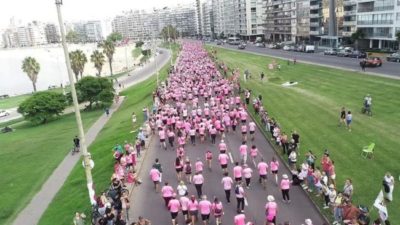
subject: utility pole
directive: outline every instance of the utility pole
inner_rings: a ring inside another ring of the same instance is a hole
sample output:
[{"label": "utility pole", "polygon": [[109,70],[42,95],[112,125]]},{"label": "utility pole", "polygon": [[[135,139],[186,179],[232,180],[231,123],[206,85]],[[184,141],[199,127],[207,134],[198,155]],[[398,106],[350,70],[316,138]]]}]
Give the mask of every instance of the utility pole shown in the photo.
[{"label": "utility pole", "polygon": [[55,0],[57,11],[62,41],[62,44],[64,52],[68,75],[69,80],[75,113],[76,120],[80,138],[80,148],[82,151],[84,162],[85,171],[90,201],[92,205],[96,203],[93,197],[95,193],[93,187],[93,183],[91,171],[90,160],[90,153],[88,153],[86,144],[84,131],[78,102],[77,97],[74,80],[71,67],[68,49],[66,42],[65,33],[61,11],[62,0]]}]

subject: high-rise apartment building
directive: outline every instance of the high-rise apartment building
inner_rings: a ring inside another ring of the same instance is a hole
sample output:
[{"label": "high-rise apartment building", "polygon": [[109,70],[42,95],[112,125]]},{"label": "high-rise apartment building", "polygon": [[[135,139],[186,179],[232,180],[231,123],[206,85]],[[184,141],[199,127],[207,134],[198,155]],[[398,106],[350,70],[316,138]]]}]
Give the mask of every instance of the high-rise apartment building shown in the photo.
[{"label": "high-rise apartment building", "polygon": [[[296,27],[297,23],[297,19],[296,0],[267,0],[266,3],[267,8],[266,12],[265,35],[267,39],[271,39],[275,42],[280,41],[295,41],[297,32]],[[310,15],[311,18],[311,12]]]},{"label": "high-rise apartment building", "polygon": [[363,44],[363,47],[378,48],[397,48],[395,34],[400,31],[400,0],[358,0],[356,10],[357,8],[357,17],[356,19],[357,23],[356,27],[362,31],[365,35],[366,39]]},{"label": "high-rise apartment building", "polygon": [[49,44],[54,43],[59,43],[60,41],[60,36],[58,31],[58,27],[54,24],[53,24],[49,23],[51,24],[46,24],[45,29],[45,33],[47,41]]},{"label": "high-rise apartment building", "polygon": [[37,21],[33,21],[33,22],[28,24],[27,28],[29,33],[30,45],[32,46],[43,45],[47,44],[47,42],[45,30],[45,24],[41,22]]},{"label": "high-rise apartment building", "polygon": [[99,42],[103,40],[103,34],[102,30],[101,21],[87,21],[84,26],[86,39],[87,42]]}]

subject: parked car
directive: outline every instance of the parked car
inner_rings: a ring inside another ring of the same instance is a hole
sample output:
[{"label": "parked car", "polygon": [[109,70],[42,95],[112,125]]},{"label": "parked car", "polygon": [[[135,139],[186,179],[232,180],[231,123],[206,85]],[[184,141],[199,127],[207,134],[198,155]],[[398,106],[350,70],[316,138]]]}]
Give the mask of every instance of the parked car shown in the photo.
[{"label": "parked car", "polygon": [[217,41],[216,45],[217,44],[218,45],[222,45],[222,41]]},{"label": "parked car", "polygon": [[315,46],[313,45],[306,45],[304,49],[304,52],[309,53],[314,53],[315,51]]},{"label": "parked car", "polygon": [[366,53],[361,51],[355,50],[356,51],[352,51],[348,56],[352,58],[366,58],[367,56],[367,54]]},{"label": "parked car", "polygon": [[348,57],[349,55],[352,51],[349,49],[344,49],[340,50],[337,54],[338,57]]},{"label": "parked car", "polygon": [[387,61],[396,62],[400,62],[400,53],[394,53],[388,56],[387,55],[387,59],[386,57]]},{"label": "parked car", "polygon": [[373,57],[371,58],[366,58],[361,61],[360,64],[364,62],[362,61],[365,60],[365,66],[368,67],[378,67],[382,66],[382,60],[378,57]]},{"label": "parked car", "polygon": [[264,48],[265,47],[265,43],[261,42],[255,44],[256,47],[260,47]]},{"label": "parked car", "polygon": [[324,55],[337,55],[338,52],[337,49],[331,48],[329,49],[328,49],[324,51]]},{"label": "parked car", "polygon": [[0,110],[0,117],[5,117],[9,115],[10,115],[10,113],[4,110]]},{"label": "parked car", "polygon": [[282,49],[285,51],[290,51],[294,50],[294,46],[290,45],[285,45]]},{"label": "parked car", "polygon": [[243,43],[242,43],[238,45],[238,49],[245,49],[246,47],[247,46]]}]

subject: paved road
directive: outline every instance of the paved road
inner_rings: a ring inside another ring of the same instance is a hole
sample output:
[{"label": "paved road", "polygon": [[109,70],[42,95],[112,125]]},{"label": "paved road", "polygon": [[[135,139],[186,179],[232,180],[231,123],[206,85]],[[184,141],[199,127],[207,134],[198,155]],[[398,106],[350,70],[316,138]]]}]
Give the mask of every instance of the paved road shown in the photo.
[{"label": "paved road", "polygon": [[[158,158],[163,166],[163,182],[168,181],[175,189],[178,184],[174,165],[176,154],[175,148],[168,147],[167,151],[161,148],[159,142],[159,136],[154,136],[144,157],[141,167],[139,175],[143,181],[142,185],[134,189],[131,195],[131,206],[129,214],[132,221],[137,220],[138,216],[143,216],[151,220],[153,224],[171,224],[170,214],[164,206],[160,193],[155,193],[152,182],[150,181],[149,172],[155,159]],[[325,220],[306,195],[299,185],[291,188],[291,204],[286,204],[281,201],[281,192],[272,180],[272,176],[269,177],[267,190],[264,190],[257,181],[258,173],[253,167],[254,172],[251,187],[247,192],[247,197],[249,206],[244,208],[247,219],[254,222],[258,225],[265,224],[265,212],[264,207],[267,200],[267,195],[271,194],[274,195],[278,203],[279,211],[277,219],[278,223],[289,221],[296,225],[302,224],[306,218],[311,218],[316,225],[322,225]],[[205,183],[203,187],[203,192],[211,200],[215,195],[221,200],[225,208],[225,214],[223,218],[223,224],[233,224],[233,219],[236,214],[236,201],[232,190],[231,203],[226,202],[222,184],[221,185],[222,171],[217,160],[219,149],[208,140],[204,143],[195,145],[187,144],[185,148],[186,154],[191,160],[193,167],[197,158],[200,158],[205,164],[204,159],[205,152],[209,150],[213,152],[213,171],[204,170]],[[255,144],[258,148],[262,156],[269,162],[273,156],[278,158],[271,146],[257,128],[255,141],[247,143],[249,146]],[[241,136],[239,129],[235,132],[229,132],[226,136],[225,141],[233,157],[233,161],[239,160],[239,147],[241,144]],[[279,176],[285,173],[290,174],[289,170],[283,166],[283,162],[281,161]],[[187,184],[190,195],[196,193],[194,185]],[[178,219],[179,224],[183,224],[183,217],[180,212]],[[228,167],[231,175],[232,173],[232,162]],[[210,224],[214,224],[214,219],[213,217]],[[221,138],[217,138],[218,144]]]},{"label": "paved road", "polygon": [[[241,51],[257,53],[287,59],[293,60],[295,56],[298,61],[301,61],[324,65],[338,68],[337,67],[345,69],[357,71],[361,71],[359,64],[359,59],[343,57],[331,56],[325,56],[322,52],[316,53],[304,53],[300,52],[284,51],[280,49],[276,49],[262,48],[254,46],[255,45],[248,44],[245,50],[239,50]],[[392,62],[388,62],[384,61],[382,67],[372,68],[367,68],[366,71],[372,73],[391,76],[393,77],[400,78],[400,63]],[[237,46],[229,45],[227,44],[218,46],[214,44],[211,44],[220,47],[231,49],[236,49],[237,51]]]},{"label": "paved road", "polygon": [[[38,223],[41,217],[54,197],[60,189],[70,173],[76,164],[81,159],[80,154],[76,154],[72,156],[68,153],[64,159],[43,185],[41,189],[33,198],[30,202],[19,214],[13,223],[13,225],[34,225]],[[119,108],[124,99],[122,98],[118,103],[114,103],[110,108],[110,116],[102,115],[92,126],[85,135],[87,147],[95,140],[97,134],[98,134],[114,112]],[[141,69],[136,70],[128,79],[121,78],[121,82],[123,82],[126,88],[140,82],[141,81],[148,78],[154,74],[155,68],[154,61],[147,64]],[[169,60],[170,52],[164,49],[164,54],[160,54],[157,58],[159,61],[160,68],[166,64]]]}]

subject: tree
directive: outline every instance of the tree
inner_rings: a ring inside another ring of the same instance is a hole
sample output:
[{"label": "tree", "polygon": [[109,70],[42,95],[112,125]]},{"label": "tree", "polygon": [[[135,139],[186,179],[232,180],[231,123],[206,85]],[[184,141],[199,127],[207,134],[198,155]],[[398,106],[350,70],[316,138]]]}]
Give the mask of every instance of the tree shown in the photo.
[{"label": "tree", "polygon": [[51,119],[55,118],[62,114],[67,105],[65,96],[63,94],[49,91],[43,92],[38,92],[33,95],[21,103],[17,111],[22,114],[26,120],[28,120],[35,124],[42,124],[46,123]]},{"label": "tree", "polygon": [[113,73],[112,70],[112,66],[113,56],[115,52],[115,45],[113,41],[109,40],[105,40],[104,42],[99,45],[103,48],[103,53],[107,56],[109,64],[110,70],[110,74],[112,77]]},{"label": "tree", "polygon": [[117,32],[115,32],[111,33],[111,34],[107,36],[107,40],[110,41],[114,42],[115,43],[122,40],[123,38],[121,34]]},{"label": "tree", "polygon": [[396,38],[397,42],[398,40],[399,48],[400,51],[400,31],[399,31],[395,34]]},{"label": "tree", "polygon": [[137,41],[135,44],[136,49],[137,48],[141,48],[144,44],[144,42],[142,41]]},{"label": "tree", "polygon": [[178,32],[176,28],[171,25],[167,25],[169,26],[164,27],[161,32],[161,36],[163,37],[164,41],[169,41],[167,40],[171,39],[175,42],[178,36]]},{"label": "tree", "polygon": [[66,36],[66,41],[69,43],[78,43],[79,41],[79,36],[77,32],[71,30],[71,31],[68,32]]},{"label": "tree", "polygon": [[94,103],[98,104],[100,103],[105,104],[109,104],[113,101],[114,95],[114,91],[113,86],[110,80],[106,78],[88,76],[83,78],[77,82],[76,86],[77,92],[79,96],[80,101],[85,102],[89,102],[88,108],[90,109]]},{"label": "tree", "polygon": [[358,49],[358,41],[365,38],[365,34],[364,33],[361,29],[357,29],[356,32],[354,32],[351,36],[352,41],[356,42],[355,43],[355,48]]},{"label": "tree", "polygon": [[22,69],[28,76],[32,83],[34,91],[35,93],[37,90],[36,85],[38,74],[40,71],[40,65],[36,60],[36,59],[32,57],[28,57],[24,59],[22,63]]},{"label": "tree", "polygon": [[222,31],[219,35],[219,39],[225,39],[224,31],[223,33]]},{"label": "tree", "polygon": [[82,79],[85,64],[87,63],[87,58],[83,51],[78,49],[69,53],[71,63],[71,67],[75,75],[76,79],[77,82],[79,80],[79,74]]},{"label": "tree", "polygon": [[91,62],[94,63],[94,67],[97,69],[98,73],[97,72],[96,76],[100,77],[101,75],[102,68],[106,60],[105,61],[105,57],[103,53],[97,50],[96,50],[92,53],[91,58]]}]

